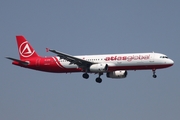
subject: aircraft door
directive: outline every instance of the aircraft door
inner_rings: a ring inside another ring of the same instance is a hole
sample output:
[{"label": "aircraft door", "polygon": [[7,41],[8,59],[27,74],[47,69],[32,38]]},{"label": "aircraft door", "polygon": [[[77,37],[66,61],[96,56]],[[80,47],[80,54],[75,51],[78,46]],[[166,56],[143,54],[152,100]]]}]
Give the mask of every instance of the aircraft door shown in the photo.
[{"label": "aircraft door", "polygon": [[155,56],[153,52],[151,55],[150,53],[150,63],[153,63],[154,62],[154,58]]}]

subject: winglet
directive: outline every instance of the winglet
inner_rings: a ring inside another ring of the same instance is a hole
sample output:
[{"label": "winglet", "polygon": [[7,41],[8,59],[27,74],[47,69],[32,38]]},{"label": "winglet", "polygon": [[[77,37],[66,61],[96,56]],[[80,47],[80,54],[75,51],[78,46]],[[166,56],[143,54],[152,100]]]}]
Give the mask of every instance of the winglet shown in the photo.
[{"label": "winglet", "polygon": [[46,52],[49,52],[49,48],[46,48]]}]

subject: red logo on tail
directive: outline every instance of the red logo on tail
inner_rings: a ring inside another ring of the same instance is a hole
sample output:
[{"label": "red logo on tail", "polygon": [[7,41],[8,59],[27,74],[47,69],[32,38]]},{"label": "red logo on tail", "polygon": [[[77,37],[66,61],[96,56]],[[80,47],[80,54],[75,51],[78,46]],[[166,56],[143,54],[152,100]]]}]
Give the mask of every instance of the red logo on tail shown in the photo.
[{"label": "red logo on tail", "polygon": [[20,55],[24,57],[28,57],[32,56],[35,51],[35,50],[32,49],[29,45],[27,41],[26,41],[22,43],[19,48],[19,53],[22,54]]}]

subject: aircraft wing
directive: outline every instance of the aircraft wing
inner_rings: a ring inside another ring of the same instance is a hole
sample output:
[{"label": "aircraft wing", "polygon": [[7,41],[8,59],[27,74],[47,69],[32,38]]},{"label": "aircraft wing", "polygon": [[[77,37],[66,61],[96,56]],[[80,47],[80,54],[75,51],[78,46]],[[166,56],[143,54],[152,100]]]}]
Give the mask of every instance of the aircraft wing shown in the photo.
[{"label": "aircraft wing", "polygon": [[70,64],[75,64],[79,67],[85,69],[89,67],[91,65],[96,63],[92,62],[91,62],[78,58],[71,55],[66,54],[55,50],[49,49],[47,50],[51,52],[52,52],[56,54],[58,54],[56,55],[60,57],[60,59],[64,59],[70,62]]}]

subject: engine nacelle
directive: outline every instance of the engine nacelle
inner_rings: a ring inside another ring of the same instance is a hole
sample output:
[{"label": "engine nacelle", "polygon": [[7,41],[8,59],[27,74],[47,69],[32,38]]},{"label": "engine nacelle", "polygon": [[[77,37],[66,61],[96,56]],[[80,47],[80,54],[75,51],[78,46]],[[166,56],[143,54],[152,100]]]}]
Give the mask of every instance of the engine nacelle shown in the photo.
[{"label": "engine nacelle", "polygon": [[108,70],[108,65],[106,64],[101,63],[99,64],[95,64],[91,65],[89,69],[91,73],[92,72],[104,72]]},{"label": "engine nacelle", "polygon": [[127,71],[123,70],[124,71],[119,71],[107,72],[106,76],[109,78],[126,78],[127,74]]}]

